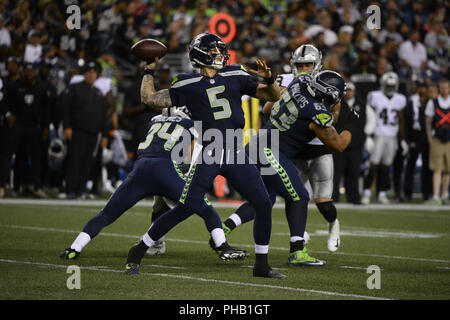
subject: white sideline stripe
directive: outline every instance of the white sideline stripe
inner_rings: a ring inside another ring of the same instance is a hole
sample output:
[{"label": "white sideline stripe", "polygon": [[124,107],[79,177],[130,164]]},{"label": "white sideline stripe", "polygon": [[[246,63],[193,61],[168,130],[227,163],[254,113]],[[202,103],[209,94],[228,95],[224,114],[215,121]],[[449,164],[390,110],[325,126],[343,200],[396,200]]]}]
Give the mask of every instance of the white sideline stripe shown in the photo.
[{"label": "white sideline stripe", "polygon": [[[322,254],[344,255],[355,256],[361,256],[381,258],[394,259],[416,261],[427,262],[446,263],[450,263],[450,260],[429,259],[423,258],[418,258],[398,256],[394,256],[374,254],[352,253],[339,252],[335,252],[331,253],[327,251],[321,251],[311,250],[311,252]],[[0,227],[16,229],[21,229],[41,231],[48,231],[68,233],[73,233],[77,234],[81,231],[74,230],[60,229],[39,227],[29,226],[7,225],[0,225]],[[165,241],[172,242],[177,242],[193,244],[199,244],[203,245],[208,243],[205,241],[190,240],[171,238],[165,238]],[[111,233],[102,232],[98,236],[108,236],[126,238],[139,239],[142,237],[140,236]],[[284,251],[288,251],[290,250],[284,247],[280,247],[270,246],[269,249]],[[244,244],[235,244],[235,246],[251,248],[254,248],[254,245]]]},{"label": "white sideline stripe", "polygon": [[[324,291],[320,290],[299,288],[271,285],[252,283],[232,281],[214,279],[200,278],[183,275],[174,275],[162,273],[154,273],[140,272],[140,275],[147,275],[151,276],[172,278],[177,279],[190,280],[223,284],[239,286],[254,287],[274,289],[302,292],[319,294],[333,296],[349,297],[359,299],[382,300],[393,300],[389,298],[350,294],[328,291]],[[68,265],[53,264],[37,262],[21,261],[6,259],[0,259],[0,262],[22,264],[29,265],[33,265],[41,267],[46,266],[44,267],[62,268],[67,269]],[[80,266],[80,269],[84,269],[94,271],[118,273],[124,273],[124,270],[106,269],[100,269],[96,267],[90,267]]]},{"label": "white sideline stripe", "polygon": [[[342,203],[335,204],[337,209],[343,209],[364,211],[377,210],[402,210],[425,211],[443,211],[450,212],[450,205],[446,205],[436,206],[420,204],[390,204],[386,205],[380,204],[358,205]],[[24,204],[56,206],[105,206],[108,200],[72,200],[50,199],[24,199],[2,198],[0,201],[0,205],[5,204],[15,204],[20,205]],[[238,208],[240,204],[228,203],[217,201],[213,201],[213,206],[217,208]],[[153,204],[153,200],[141,200],[134,206],[151,207]],[[276,203],[273,208],[280,208],[284,209],[284,203]],[[313,203],[308,203],[308,209],[317,209],[316,205]]]}]

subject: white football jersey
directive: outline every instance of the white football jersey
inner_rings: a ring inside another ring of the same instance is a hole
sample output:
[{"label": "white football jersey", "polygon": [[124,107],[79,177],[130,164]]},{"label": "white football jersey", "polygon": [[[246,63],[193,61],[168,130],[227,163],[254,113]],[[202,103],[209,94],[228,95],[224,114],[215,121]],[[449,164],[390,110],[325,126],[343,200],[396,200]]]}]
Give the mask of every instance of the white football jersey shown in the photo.
[{"label": "white football jersey", "polygon": [[279,86],[283,87],[287,87],[294,79],[294,75],[292,73],[288,73],[286,74],[282,74],[278,75],[277,79],[276,80],[279,85]]},{"label": "white football jersey", "polygon": [[406,98],[403,94],[396,93],[389,99],[381,90],[368,92],[367,100],[367,104],[374,109],[376,116],[376,123],[374,133],[375,135],[382,136],[392,137],[397,135],[399,128],[399,122],[398,115],[401,110],[405,108],[406,104]]},{"label": "white football jersey", "polygon": [[[277,78],[276,80],[280,87],[286,87],[294,80],[294,76],[292,73],[288,73],[286,74],[280,74]],[[319,138],[315,137],[315,138],[308,142],[308,144],[315,145],[323,145],[323,143]]]}]

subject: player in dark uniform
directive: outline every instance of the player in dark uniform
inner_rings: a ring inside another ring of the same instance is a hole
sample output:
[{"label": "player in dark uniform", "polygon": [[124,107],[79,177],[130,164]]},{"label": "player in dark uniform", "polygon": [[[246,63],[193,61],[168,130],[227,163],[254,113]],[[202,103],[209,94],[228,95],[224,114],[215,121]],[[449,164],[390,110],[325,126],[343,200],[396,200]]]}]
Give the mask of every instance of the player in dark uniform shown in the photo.
[{"label": "player in dark uniform", "polygon": [[[158,195],[166,197],[172,201],[178,201],[183,190],[186,178],[179,168],[177,163],[172,160],[171,153],[176,145],[183,144],[188,146],[186,153],[190,153],[191,141],[195,135],[194,122],[188,118],[181,108],[174,107],[166,112],[176,116],[160,115],[152,118],[146,140],[139,144],[137,153],[138,158],[132,171],[112,196],[104,208],[86,224],[83,230],[68,249],[60,254],[60,258],[72,260],[78,257],[82,249],[105,227],[111,224],[125,212],[139,201],[149,196]],[[245,258],[249,253],[232,248],[225,242],[220,217],[205,197],[199,208],[198,214],[204,219],[207,228],[216,244],[221,250],[220,258],[224,260]]]},{"label": "player in dark uniform", "polygon": [[[247,95],[270,101],[277,101],[280,97],[278,85],[273,78],[270,68],[261,60],[256,60],[257,70],[248,70],[253,74],[266,79],[266,84],[259,84],[251,79],[250,74],[239,65],[226,66],[229,55],[226,45],[217,35],[204,33],[197,36],[192,40],[189,51],[190,60],[194,67],[200,68],[200,73],[178,75],[173,81],[170,89],[155,92],[152,73],[157,63],[148,64],[142,83],[141,90],[142,102],[156,110],[173,105],[186,106],[191,113],[193,120],[200,121],[205,134],[202,141],[195,146],[194,153],[199,155],[196,162],[193,161],[184,190],[176,206],[156,220],[141,242],[130,249],[125,270],[126,274],[138,274],[140,261],[148,248],[178,223],[199,210],[205,194],[210,188],[215,177],[220,174],[226,178],[237,191],[255,207],[256,213],[253,231],[255,242],[256,261],[253,271],[254,276],[274,278],[284,278],[284,276],[272,271],[268,263],[268,252],[271,230],[271,201],[257,168],[246,159],[244,164],[237,164],[238,152],[235,131],[243,128],[245,121],[241,103],[242,96]],[[216,139],[206,140],[206,133],[216,132]],[[205,154],[216,159],[209,164],[204,162]],[[233,135],[227,138],[227,133]]]},{"label": "player in dark uniform", "polygon": [[[287,264],[297,266],[324,266],[325,262],[309,256],[305,243],[305,233],[309,195],[294,164],[294,160],[304,156],[310,150],[308,143],[317,136],[326,146],[334,150],[342,152],[351,141],[351,133],[345,130],[339,135],[333,127],[333,115],[330,110],[335,104],[339,103],[345,92],[345,81],[334,71],[325,70],[312,77],[306,74],[298,74],[283,92],[280,101],[274,104],[270,117],[264,129],[256,139],[251,140],[246,149],[248,151],[252,149],[252,144],[272,140],[265,138],[266,134],[273,134],[273,130],[279,130],[279,145],[264,149],[265,159],[257,159],[257,165],[260,169],[264,163],[269,163],[276,173],[275,175],[262,175],[273,204],[277,194],[285,199],[287,206],[286,214],[291,235],[290,240],[290,255]],[[253,219],[255,212],[250,204],[245,203],[231,216],[225,221],[224,226],[227,235],[239,225]],[[272,152],[272,148],[280,148],[278,157]]]}]

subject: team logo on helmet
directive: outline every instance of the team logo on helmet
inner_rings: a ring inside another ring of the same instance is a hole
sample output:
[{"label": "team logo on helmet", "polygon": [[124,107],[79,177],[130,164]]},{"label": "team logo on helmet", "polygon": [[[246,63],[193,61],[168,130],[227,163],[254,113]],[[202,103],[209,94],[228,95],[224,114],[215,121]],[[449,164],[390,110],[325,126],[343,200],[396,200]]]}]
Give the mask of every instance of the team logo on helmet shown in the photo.
[{"label": "team logo on helmet", "polygon": [[[227,45],[223,42],[221,38],[216,35],[209,33],[202,33],[193,39],[190,46],[189,51],[189,57],[192,64],[194,68],[207,67],[211,67],[217,70],[222,69],[226,64],[230,57],[228,51]],[[221,59],[219,62],[216,58],[221,54]]]}]

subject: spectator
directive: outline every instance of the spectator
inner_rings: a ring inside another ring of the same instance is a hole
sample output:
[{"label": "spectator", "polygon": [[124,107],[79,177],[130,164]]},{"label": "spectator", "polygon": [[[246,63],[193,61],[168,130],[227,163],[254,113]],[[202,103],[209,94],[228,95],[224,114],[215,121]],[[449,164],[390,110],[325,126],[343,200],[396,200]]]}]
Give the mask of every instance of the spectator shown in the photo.
[{"label": "spectator", "polygon": [[16,27],[20,25],[25,21],[30,21],[32,17],[30,10],[30,5],[28,0],[20,0],[17,5],[17,6],[12,12],[13,23]]},{"label": "spectator", "polygon": [[98,34],[99,46],[98,51],[102,52],[110,46],[110,42],[115,35],[117,30],[123,23],[122,12],[126,10],[128,4],[126,0],[117,0],[114,4],[110,9],[104,11],[101,15],[99,19],[98,26]]},{"label": "spectator", "polygon": [[[424,44],[428,49],[428,50],[432,49],[437,48],[438,36],[446,33],[445,27],[443,21],[435,18],[433,21],[432,26],[431,24],[430,29],[427,33],[424,38]],[[448,44],[447,42],[446,47]]]},{"label": "spectator", "polygon": [[352,69],[350,73],[350,78],[351,82],[355,85],[356,95],[356,99],[365,103],[367,95],[370,91],[376,90],[378,87],[378,83],[376,75],[376,71],[372,61],[369,59],[370,53],[370,47],[364,47],[358,49],[358,60],[353,64]]},{"label": "spectator", "polygon": [[63,24],[62,30],[58,32],[54,35],[54,43],[57,49],[58,55],[65,58],[69,59],[70,61],[74,61],[79,58],[82,58],[83,44],[79,31],[73,29],[69,29],[66,24]]},{"label": "spectator", "polygon": [[439,82],[439,94],[437,98],[428,100],[425,112],[426,118],[426,130],[428,139],[430,146],[429,164],[430,168],[433,172],[433,196],[429,203],[439,205],[442,203],[448,204],[448,195],[450,171],[450,88],[448,79],[444,79]]},{"label": "spectator", "polygon": [[319,14],[318,18],[319,24],[315,24],[308,27],[305,32],[305,35],[312,39],[315,36],[320,32],[324,32],[324,43],[329,47],[337,43],[338,39],[337,34],[331,29],[332,21],[330,16],[326,10],[322,10]]},{"label": "spectator", "polygon": [[342,51],[340,55],[340,59],[341,71],[345,73],[345,74],[349,74],[351,70],[352,66],[358,57],[358,54],[355,47],[352,43],[352,39],[354,28],[349,25],[344,25],[339,30],[339,40],[338,44],[340,45]]},{"label": "spectator", "polygon": [[304,44],[309,40],[308,36],[306,36],[304,32],[305,28],[305,25],[303,21],[298,21],[294,26],[289,38],[289,47],[292,48],[288,51],[292,52],[301,45]]},{"label": "spectator", "polygon": [[[351,0],[342,0],[341,3],[341,7],[336,10],[339,14],[341,21],[347,20],[344,22],[352,25],[361,20],[362,18],[361,14],[357,9],[357,7],[353,4]],[[344,18],[345,15],[349,15],[349,18]]]},{"label": "spectator", "polygon": [[135,16],[130,15],[125,19],[125,23],[121,25],[117,32],[117,35],[114,41],[114,53],[115,53],[125,59],[133,59],[133,63],[137,61],[137,58],[129,55],[130,48],[133,44],[139,40],[138,33],[136,26]]},{"label": "spectator", "polygon": [[377,42],[382,46],[385,42],[387,37],[391,38],[394,42],[396,45],[400,45],[403,41],[403,39],[401,35],[396,31],[396,19],[394,16],[390,16],[386,22],[386,28],[381,30],[378,35],[377,38]]},{"label": "spectator", "polygon": [[449,66],[450,58],[448,48],[448,42],[449,37],[445,34],[440,34],[437,38],[437,45],[433,48],[429,48],[429,53],[428,68],[432,71],[431,80],[434,82],[436,82],[443,78],[450,78]]},{"label": "spectator", "polygon": [[[6,134],[2,137],[4,141],[0,142],[2,148],[0,151],[0,188],[4,188],[9,175],[11,157],[19,150],[19,146],[24,145],[24,156],[30,160],[31,178],[33,186],[31,190],[34,196],[41,198],[47,197],[42,188],[42,179],[41,175],[42,171],[41,155],[42,139],[48,137],[48,114],[45,89],[41,83],[37,78],[35,67],[31,64],[25,64],[24,69],[24,78],[18,80],[8,87],[8,91],[6,92],[5,103],[7,112],[6,115],[9,126],[6,130]],[[25,165],[29,161],[24,161]]]},{"label": "spectator", "polygon": [[32,33],[29,38],[27,44],[25,48],[24,58],[24,62],[29,63],[36,63],[40,62],[42,56],[42,52],[43,50],[41,43],[40,45],[40,39],[38,34],[34,33]]},{"label": "spectator", "polygon": [[403,77],[407,77],[413,74],[419,75],[426,69],[427,63],[427,55],[425,46],[419,42],[420,38],[420,34],[416,31],[412,31],[409,37],[409,39],[401,44],[398,50],[398,55],[403,68],[401,69]]},{"label": "spectator", "polygon": [[92,157],[97,144],[99,134],[102,134],[101,145],[102,149],[107,143],[107,126],[106,128],[108,106],[105,98],[99,89],[94,86],[95,81],[98,76],[98,65],[93,61],[89,61],[83,68],[84,81],[70,85],[64,93],[62,102],[64,134],[68,144],[68,152],[65,178],[66,186],[66,194],[60,196],[72,199],[86,196],[86,183],[88,178],[90,166],[93,160]]},{"label": "spectator", "polygon": [[0,15],[0,47],[3,46],[9,48],[11,44],[11,36],[9,31],[7,27],[6,26],[6,22],[4,17]]}]

